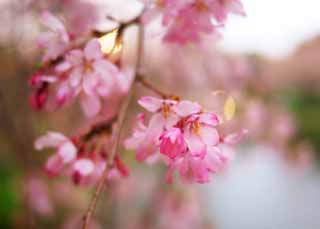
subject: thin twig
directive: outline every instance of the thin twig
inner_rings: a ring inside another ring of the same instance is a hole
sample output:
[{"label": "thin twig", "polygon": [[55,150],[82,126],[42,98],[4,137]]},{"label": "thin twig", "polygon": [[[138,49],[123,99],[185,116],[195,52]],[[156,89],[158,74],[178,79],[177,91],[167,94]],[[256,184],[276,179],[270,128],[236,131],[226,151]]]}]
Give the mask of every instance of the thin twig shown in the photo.
[{"label": "thin twig", "polygon": [[171,96],[162,91],[158,88],[157,88],[146,80],[143,76],[139,75],[137,78],[137,82],[141,83],[143,86],[159,95],[163,98],[167,98]]},{"label": "thin twig", "polygon": [[111,133],[112,129],[112,127],[113,123],[117,121],[117,116],[116,116],[111,119],[106,121],[105,121],[94,124],[89,131],[84,134],[83,135],[81,140],[82,140],[85,142],[89,141],[94,137],[103,133]]},{"label": "thin twig", "polygon": [[88,229],[91,219],[94,214],[99,198],[105,186],[105,181],[107,178],[110,169],[112,169],[114,165],[114,158],[118,151],[120,143],[120,138],[124,123],[127,112],[133,92],[134,86],[142,60],[143,49],[144,37],[144,30],[143,26],[139,22],[139,32],[137,58],[135,69],[135,75],[128,94],[122,106],[118,119],[118,123],[117,132],[115,136],[113,147],[106,167],[99,181],[96,189],[87,211],[83,218],[83,224],[82,229]]}]

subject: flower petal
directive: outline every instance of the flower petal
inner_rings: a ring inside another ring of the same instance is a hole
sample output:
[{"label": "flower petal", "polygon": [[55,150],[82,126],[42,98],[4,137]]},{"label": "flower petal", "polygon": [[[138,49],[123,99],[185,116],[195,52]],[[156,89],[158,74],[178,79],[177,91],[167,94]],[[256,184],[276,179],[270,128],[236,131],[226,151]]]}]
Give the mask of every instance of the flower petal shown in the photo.
[{"label": "flower petal", "polygon": [[224,139],[223,142],[228,145],[234,145],[240,142],[244,137],[244,136],[248,134],[248,130],[246,129],[242,129],[241,131],[231,134],[227,135]]},{"label": "flower petal", "polygon": [[103,56],[103,54],[101,50],[101,46],[98,40],[99,39],[91,39],[86,45],[84,49],[84,53],[87,60],[94,60],[101,59]]},{"label": "flower petal", "polygon": [[67,141],[59,147],[58,152],[58,153],[62,159],[64,163],[68,163],[75,159],[76,158],[77,150],[77,149],[72,142],[68,141]]},{"label": "flower petal", "polygon": [[84,112],[87,117],[92,117],[98,114],[101,109],[101,105],[100,98],[96,96],[93,96],[85,95],[83,96],[82,96],[80,101],[82,108]]},{"label": "flower petal", "polygon": [[83,63],[84,54],[82,50],[76,49],[69,51],[66,56],[66,61],[70,63],[73,67],[82,65]]},{"label": "flower petal", "polygon": [[179,116],[184,117],[189,116],[189,115],[197,113],[201,111],[201,106],[197,103],[192,102],[188,101],[182,101],[180,102],[174,106],[173,105],[173,109]]},{"label": "flower petal", "polygon": [[80,173],[80,175],[85,176],[89,175],[90,174],[94,171],[95,166],[92,160],[86,159],[79,159],[74,163],[73,167],[75,171]]},{"label": "flower petal", "polygon": [[44,11],[41,16],[42,22],[43,24],[49,28],[54,31],[61,31],[65,30],[65,28],[62,22],[56,17],[48,11]]},{"label": "flower petal", "polygon": [[69,80],[70,84],[72,87],[76,87],[79,86],[80,83],[83,75],[83,71],[82,67],[77,67],[75,68],[71,71],[71,72],[69,76]]},{"label": "flower petal", "polygon": [[55,154],[51,156],[50,156],[47,161],[45,167],[45,169],[49,176],[56,176],[60,171],[63,167],[63,161],[59,155]]},{"label": "flower petal", "polygon": [[205,144],[209,146],[213,146],[219,143],[220,138],[218,132],[215,128],[208,126],[202,126],[200,131],[200,135],[202,140]]},{"label": "flower petal", "polygon": [[194,134],[189,131],[186,131],[184,137],[185,135],[185,140],[190,151],[192,155],[202,155],[205,151],[205,145],[200,136]]},{"label": "flower petal", "polygon": [[63,143],[63,142],[68,141],[68,138],[61,134],[57,132],[48,132],[47,134],[40,137],[35,141],[35,148],[38,150],[42,150],[43,148],[50,147],[57,147]]},{"label": "flower petal", "polygon": [[217,126],[220,122],[219,118],[216,114],[212,113],[204,113],[199,115],[199,122],[207,125],[213,126]]},{"label": "flower petal", "polygon": [[147,110],[151,112],[155,112],[159,110],[161,107],[163,103],[163,101],[164,100],[149,96],[145,96],[138,100],[139,105],[146,109]]}]

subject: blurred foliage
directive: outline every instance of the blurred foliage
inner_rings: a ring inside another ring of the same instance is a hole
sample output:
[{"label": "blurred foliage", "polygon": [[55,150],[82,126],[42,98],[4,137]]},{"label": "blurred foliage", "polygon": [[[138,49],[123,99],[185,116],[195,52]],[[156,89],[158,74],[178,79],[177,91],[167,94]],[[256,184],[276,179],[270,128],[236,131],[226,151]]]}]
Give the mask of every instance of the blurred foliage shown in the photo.
[{"label": "blurred foliage", "polygon": [[14,173],[15,169],[12,169],[12,165],[6,163],[2,162],[0,162],[0,207],[1,205],[0,212],[0,228],[5,229],[13,228],[12,221],[13,223],[13,218],[15,210],[17,210],[18,206],[19,206],[17,193],[15,189],[16,174]]},{"label": "blurred foliage", "polygon": [[320,93],[312,90],[301,89],[303,90],[291,90],[285,97],[291,111],[293,111],[297,120],[298,128],[299,128],[298,133],[298,137],[307,140],[311,142],[315,148],[319,157],[320,147],[320,122],[318,121],[320,116]]}]

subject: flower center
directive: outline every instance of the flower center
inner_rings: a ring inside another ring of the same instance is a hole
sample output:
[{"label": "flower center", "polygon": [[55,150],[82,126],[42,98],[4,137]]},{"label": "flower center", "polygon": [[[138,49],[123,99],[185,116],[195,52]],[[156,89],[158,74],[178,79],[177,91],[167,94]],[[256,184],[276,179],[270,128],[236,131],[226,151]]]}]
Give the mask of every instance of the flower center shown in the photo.
[{"label": "flower center", "polygon": [[200,135],[201,127],[200,123],[198,121],[194,121],[191,125],[191,131],[197,135]]},{"label": "flower center", "polygon": [[92,72],[93,71],[93,67],[91,62],[89,61],[85,61],[84,66],[84,71],[87,72]]},{"label": "flower center", "polygon": [[195,4],[197,10],[200,11],[207,11],[208,10],[208,6],[202,1],[204,0],[197,0]]},{"label": "flower center", "polygon": [[162,111],[162,115],[166,118],[168,118],[170,114],[170,106],[167,104],[163,104]]}]

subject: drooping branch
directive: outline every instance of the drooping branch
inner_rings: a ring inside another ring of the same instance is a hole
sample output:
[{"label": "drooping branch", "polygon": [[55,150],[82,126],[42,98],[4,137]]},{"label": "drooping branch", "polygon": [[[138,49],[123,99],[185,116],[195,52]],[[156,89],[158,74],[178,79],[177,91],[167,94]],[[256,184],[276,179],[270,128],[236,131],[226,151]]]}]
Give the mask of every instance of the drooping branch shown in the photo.
[{"label": "drooping branch", "polygon": [[112,149],[111,154],[108,161],[105,169],[101,177],[98,182],[97,186],[91,201],[87,210],[83,218],[83,224],[82,229],[88,229],[91,219],[93,216],[100,196],[105,187],[105,183],[107,179],[109,171],[114,167],[114,159],[119,149],[121,133],[123,128],[128,109],[134,89],[134,85],[137,81],[140,66],[141,66],[143,52],[144,34],[144,30],[143,26],[139,23],[138,45],[137,50],[137,59],[135,69],[135,75],[127,96],[125,100],[122,105],[118,118],[117,123],[117,129],[116,131]]},{"label": "drooping branch", "polygon": [[137,77],[137,82],[138,82],[146,88],[154,92],[160,96],[165,99],[166,98],[172,97],[170,95],[164,92],[147,81],[143,76],[139,75]]}]

